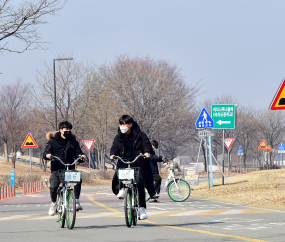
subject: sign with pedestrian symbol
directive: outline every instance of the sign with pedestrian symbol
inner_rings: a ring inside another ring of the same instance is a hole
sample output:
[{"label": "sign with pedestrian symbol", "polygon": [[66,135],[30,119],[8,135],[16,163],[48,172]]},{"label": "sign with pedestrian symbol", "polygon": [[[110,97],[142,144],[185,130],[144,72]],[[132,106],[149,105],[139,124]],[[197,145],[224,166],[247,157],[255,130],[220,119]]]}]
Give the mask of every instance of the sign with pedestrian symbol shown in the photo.
[{"label": "sign with pedestrian symbol", "polygon": [[214,128],[214,124],[213,120],[205,108],[203,108],[196,122],[196,129]]},{"label": "sign with pedestrian symbol", "polygon": [[93,145],[95,141],[96,140],[84,140],[82,141],[88,151],[90,152]]},{"label": "sign with pedestrian symbol", "polygon": [[214,121],[214,129],[235,129],[236,127],[236,105],[234,104],[212,104],[212,108],[211,112],[212,118]]},{"label": "sign with pedestrian symbol", "polygon": [[22,148],[36,148],[38,147],[31,134],[29,133],[26,138],[23,144],[22,143]]},{"label": "sign with pedestrian symbol", "polygon": [[281,142],[278,148],[278,153],[285,153],[285,147],[283,143]]},{"label": "sign with pedestrian symbol", "polygon": [[263,139],[258,149],[262,149],[267,150],[267,145]]}]

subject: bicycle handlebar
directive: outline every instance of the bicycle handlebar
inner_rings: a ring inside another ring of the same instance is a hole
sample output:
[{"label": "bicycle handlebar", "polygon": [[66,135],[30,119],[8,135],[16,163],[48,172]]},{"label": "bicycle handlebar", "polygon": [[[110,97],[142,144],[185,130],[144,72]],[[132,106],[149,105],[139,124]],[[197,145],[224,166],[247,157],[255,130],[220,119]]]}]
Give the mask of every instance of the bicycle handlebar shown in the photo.
[{"label": "bicycle handlebar", "polygon": [[133,161],[124,161],[121,157],[117,156],[114,156],[114,159],[118,159],[122,161],[123,163],[127,164],[131,164],[135,162],[139,157],[145,157],[145,154],[144,156],[141,152]]},{"label": "bicycle handlebar", "polygon": [[54,158],[60,161],[63,165],[69,167],[67,166],[72,166],[73,165],[79,160],[83,157],[82,156],[81,154],[72,164],[67,164],[63,163],[63,162],[59,157],[51,155],[51,160]]}]

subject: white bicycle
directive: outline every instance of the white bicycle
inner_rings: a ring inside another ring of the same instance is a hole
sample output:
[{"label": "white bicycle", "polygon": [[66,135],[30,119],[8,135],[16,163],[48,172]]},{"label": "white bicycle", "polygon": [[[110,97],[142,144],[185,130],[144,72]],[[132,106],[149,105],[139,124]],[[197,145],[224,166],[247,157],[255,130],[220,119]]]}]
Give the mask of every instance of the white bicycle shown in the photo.
[{"label": "white bicycle", "polygon": [[[171,161],[170,160],[169,165],[170,172],[166,180],[164,185],[160,190],[166,189],[170,198],[174,201],[177,202],[182,202],[186,200],[187,200],[190,195],[191,191],[191,189],[187,181],[181,178],[181,174],[179,178],[175,178],[174,172],[174,168],[173,161]],[[150,198],[149,193],[146,197],[146,201],[148,201]]]}]

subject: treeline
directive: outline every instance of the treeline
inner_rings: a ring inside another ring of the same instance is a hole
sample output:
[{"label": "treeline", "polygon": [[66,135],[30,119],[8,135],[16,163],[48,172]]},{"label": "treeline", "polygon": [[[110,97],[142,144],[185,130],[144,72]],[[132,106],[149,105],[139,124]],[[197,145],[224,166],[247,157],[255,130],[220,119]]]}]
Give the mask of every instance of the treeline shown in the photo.
[{"label": "treeline", "polygon": [[[92,160],[96,162],[96,168],[104,169],[111,143],[118,130],[118,120],[121,115],[126,114],[132,115],[149,138],[158,140],[161,154],[171,159],[177,156],[187,155],[196,160],[200,141],[195,125],[196,120],[203,106],[210,112],[212,103],[237,103],[237,121],[236,130],[225,130],[225,137],[232,137],[236,139],[233,150],[239,145],[244,148],[244,166],[249,154],[254,154],[261,163],[261,153],[256,149],[263,138],[272,148],[276,148],[283,138],[284,115],[280,112],[273,112],[266,110],[257,110],[252,107],[245,107],[241,105],[231,96],[224,96],[211,100],[207,100],[202,104],[197,104],[196,97],[199,93],[200,83],[187,84],[179,69],[165,60],[155,60],[149,57],[140,57],[118,56],[115,61],[100,66],[90,63],[79,62],[75,59],[66,61],[57,61],[55,71],[56,77],[57,123],[66,120],[72,123],[74,127],[73,131],[80,143],[85,139],[95,139]],[[15,167],[15,153],[20,150],[27,133],[31,133],[38,145],[40,158],[47,142],[46,137],[46,132],[58,130],[55,126],[54,95],[54,74],[52,66],[46,65],[46,71],[37,73],[37,84],[32,86],[18,81],[2,85],[0,91],[0,137],[7,162],[9,161],[8,154],[12,152],[12,166]],[[213,151],[215,155],[220,154],[222,149],[222,134],[221,130],[216,130],[213,139]],[[45,171],[46,163],[42,160],[41,166]],[[201,151],[205,151],[204,145]]]}]

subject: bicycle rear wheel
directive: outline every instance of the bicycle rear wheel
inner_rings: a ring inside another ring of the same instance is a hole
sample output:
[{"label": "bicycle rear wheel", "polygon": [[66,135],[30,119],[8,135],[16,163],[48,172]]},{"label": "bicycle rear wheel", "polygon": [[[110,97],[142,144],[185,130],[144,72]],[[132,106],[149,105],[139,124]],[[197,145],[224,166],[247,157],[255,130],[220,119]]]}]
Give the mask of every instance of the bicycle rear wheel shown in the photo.
[{"label": "bicycle rear wheel", "polygon": [[56,201],[57,205],[58,221],[61,228],[64,228],[65,224],[65,218],[64,211],[62,211],[62,207],[63,195],[61,189],[58,189],[57,202]]},{"label": "bicycle rear wheel", "polygon": [[185,180],[181,179],[176,179],[176,185],[174,181],[171,182],[168,187],[168,194],[171,199],[176,202],[182,202],[184,201],[190,196],[191,190],[189,185]]},{"label": "bicycle rear wheel", "polygon": [[66,204],[66,220],[68,229],[73,229],[75,224],[76,214],[76,203],[75,199],[74,190],[68,190],[68,192]]},{"label": "bicycle rear wheel", "polygon": [[130,188],[126,188],[125,190],[124,203],[125,219],[127,227],[131,227],[133,218],[132,200],[132,192]]}]

